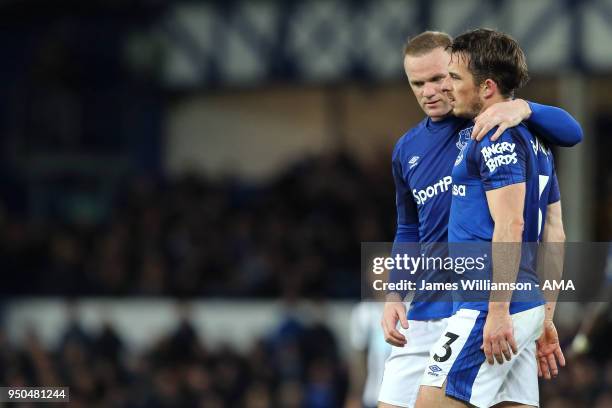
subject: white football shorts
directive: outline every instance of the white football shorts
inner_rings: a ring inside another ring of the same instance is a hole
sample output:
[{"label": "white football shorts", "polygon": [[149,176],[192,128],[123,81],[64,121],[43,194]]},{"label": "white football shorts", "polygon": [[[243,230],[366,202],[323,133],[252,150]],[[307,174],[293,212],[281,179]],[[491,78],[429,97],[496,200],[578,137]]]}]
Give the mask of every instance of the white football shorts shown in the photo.
[{"label": "white football shorts", "polygon": [[409,326],[407,330],[399,326],[398,330],[407,338],[407,344],[403,347],[392,347],[391,352],[385,363],[384,373],[378,401],[397,406],[410,408],[414,407],[422,376],[429,359],[431,347],[442,335],[447,325],[447,318],[433,320],[426,321],[408,320]]},{"label": "white football shorts", "polygon": [[465,401],[479,408],[489,407],[503,401],[510,401],[538,407],[539,401],[536,350],[535,342],[541,334],[544,315],[544,306],[538,306],[512,315],[514,334],[518,349],[517,355],[513,355],[511,360],[500,364],[496,362],[492,365],[488,364],[481,346],[483,339],[483,330],[486,318],[486,312],[468,309],[459,309],[456,314],[449,318],[447,327],[432,349],[422,380],[422,385],[442,387],[446,380],[446,395]]}]

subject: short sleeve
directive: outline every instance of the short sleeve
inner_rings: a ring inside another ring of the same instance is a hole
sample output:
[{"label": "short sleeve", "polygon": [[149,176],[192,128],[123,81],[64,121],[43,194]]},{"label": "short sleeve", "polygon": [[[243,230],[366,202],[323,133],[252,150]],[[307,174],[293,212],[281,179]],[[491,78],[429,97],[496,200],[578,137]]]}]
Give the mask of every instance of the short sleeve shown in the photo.
[{"label": "short sleeve", "polygon": [[475,147],[474,158],[485,190],[489,191],[510,185],[527,181],[526,180],[528,152],[523,140],[511,130],[507,130],[497,141],[493,142],[487,137]]}]

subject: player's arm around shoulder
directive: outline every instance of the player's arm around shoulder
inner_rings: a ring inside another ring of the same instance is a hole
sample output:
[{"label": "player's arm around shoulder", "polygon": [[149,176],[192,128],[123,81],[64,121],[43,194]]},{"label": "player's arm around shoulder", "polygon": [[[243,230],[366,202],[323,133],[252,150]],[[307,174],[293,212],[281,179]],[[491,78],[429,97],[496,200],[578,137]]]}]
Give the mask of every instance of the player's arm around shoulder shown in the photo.
[{"label": "player's arm around shoulder", "polygon": [[516,99],[497,103],[490,106],[478,115],[474,120],[474,126],[471,137],[475,140],[480,141],[489,138],[494,142],[508,129],[517,126],[523,121],[528,119],[532,113],[530,105],[525,101],[521,99]]},{"label": "player's arm around shoulder", "polygon": [[583,131],[578,121],[563,109],[553,106],[544,105],[529,101],[525,101],[528,105],[531,113],[528,119],[528,125],[545,139],[549,144],[567,147],[571,147],[582,141],[583,137]]},{"label": "player's arm around shoulder", "polygon": [[516,99],[508,101],[500,102],[492,105],[475,118],[475,124],[472,138],[481,141],[492,128],[498,127],[490,138],[494,141],[507,129],[518,125],[522,122],[527,121],[531,127],[544,137],[546,141],[554,145],[571,147],[583,140],[583,132],[579,123],[567,112],[562,109],[552,106],[543,105],[520,99]]}]

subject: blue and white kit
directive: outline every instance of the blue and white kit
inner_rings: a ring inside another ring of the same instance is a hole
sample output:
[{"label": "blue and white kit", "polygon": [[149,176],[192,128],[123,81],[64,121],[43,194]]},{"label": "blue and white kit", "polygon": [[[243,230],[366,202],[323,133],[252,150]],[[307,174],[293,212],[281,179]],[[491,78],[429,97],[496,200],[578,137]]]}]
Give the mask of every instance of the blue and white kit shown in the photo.
[{"label": "blue and white kit", "polygon": [[[449,117],[437,122],[427,117],[401,137],[393,150],[392,169],[396,190],[397,224],[396,243],[411,242],[448,242],[448,227],[452,195],[452,171],[457,156],[469,136],[467,129],[471,126],[471,120]],[[398,329],[407,337],[407,345],[403,347],[393,347],[385,366],[379,401],[402,407],[414,407],[419,385],[429,358],[430,345],[443,334],[446,325],[446,321],[453,313],[452,299],[439,294],[433,300],[431,292],[422,293],[417,291],[408,310],[409,330]],[[536,129],[539,135],[552,144],[564,146],[571,146],[581,141],[582,132],[577,122],[566,112],[561,109],[529,102],[532,112],[528,123],[531,129]],[[452,277],[445,271],[429,271],[418,278],[435,282],[448,282]],[[398,281],[405,276],[392,271],[390,281]],[[399,292],[402,299],[407,294]]]},{"label": "blue and white kit", "polygon": [[[536,246],[524,245],[516,282],[531,283],[532,290],[514,291],[510,307],[510,311],[514,324],[514,334],[519,349],[517,356],[502,364],[489,365],[482,350],[483,330],[489,301],[472,301],[463,297],[464,291],[455,292],[455,314],[449,319],[447,328],[432,350],[423,380],[423,385],[442,386],[446,380],[446,394],[479,407],[487,407],[503,400],[538,406],[537,362],[535,356],[535,342],[540,335],[544,316],[543,299],[537,286],[538,280],[536,272],[537,250]],[[486,192],[519,183],[525,183],[523,242],[538,242],[541,237],[547,206],[561,200],[551,152],[523,124],[504,132],[496,142],[491,142],[488,136],[480,142],[469,140],[457,158],[453,172],[453,196],[449,224],[449,242],[491,242],[495,225],[489,211]],[[493,277],[490,262],[486,268],[467,271],[461,279],[476,279],[489,280]],[[486,291],[484,299],[489,299]]]}]

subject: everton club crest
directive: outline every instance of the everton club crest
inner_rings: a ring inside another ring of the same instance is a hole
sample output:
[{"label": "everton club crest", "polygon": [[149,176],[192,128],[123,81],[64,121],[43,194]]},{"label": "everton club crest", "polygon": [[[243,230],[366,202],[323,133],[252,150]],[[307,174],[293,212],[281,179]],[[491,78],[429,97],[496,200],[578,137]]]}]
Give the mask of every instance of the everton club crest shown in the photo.
[{"label": "everton club crest", "polygon": [[462,151],[466,145],[470,138],[473,128],[473,126],[459,131],[458,140],[456,144],[457,148]]}]

